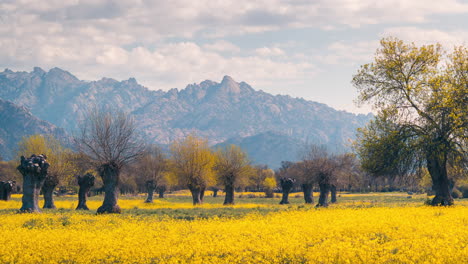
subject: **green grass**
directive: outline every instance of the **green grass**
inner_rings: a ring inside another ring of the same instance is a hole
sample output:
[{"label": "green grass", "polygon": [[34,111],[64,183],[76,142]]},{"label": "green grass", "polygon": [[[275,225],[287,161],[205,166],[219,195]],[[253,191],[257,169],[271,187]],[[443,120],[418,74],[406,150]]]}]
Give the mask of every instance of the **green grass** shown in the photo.
[{"label": "green grass", "polygon": [[[294,210],[306,211],[307,210],[327,210],[322,208],[316,209],[315,204],[305,204],[303,199],[300,193],[292,193],[289,198],[290,204],[286,205],[279,205],[280,198],[278,193],[275,198],[263,198],[259,197],[251,198],[247,198],[247,195],[243,195],[239,199],[240,194],[237,194],[235,200],[236,206],[223,206],[224,196],[213,197],[209,195],[205,197],[203,206],[192,206],[191,196],[171,194],[167,194],[167,198],[154,198],[154,204],[144,204],[145,194],[134,196],[130,195],[120,196],[119,204],[122,208],[122,214],[127,216],[140,217],[151,217],[155,219],[162,219],[169,218],[191,220],[213,218],[240,218],[248,214],[256,214],[265,215],[269,213],[281,211]],[[357,208],[380,207],[425,206],[424,202],[429,198],[425,195],[412,195],[410,199],[406,193],[398,193],[379,193],[357,194],[340,193],[336,204],[330,204],[330,208]],[[59,208],[55,210],[43,209],[43,211],[52,214],[70,214],[74,213],[85,214],[95,214],[97,206],[103,201],[103,195],[93,196],[88,198],[88,205],[93,204],[95,208],[90,207],[91,211],[75,211],[77,200],[77,196],[67,196],[55,197],[56,204]],[[0,203],[0,214],[16,212],[21,205],[21,197],[17,195],[12,198],[12,201]],[[462,206],[468,206],[468,199],[457,199],[455,203]],[[316,203],[318,199],[318,195],[314,193],[314,199]],[[2,204],[6,207],[2,209]]]}]

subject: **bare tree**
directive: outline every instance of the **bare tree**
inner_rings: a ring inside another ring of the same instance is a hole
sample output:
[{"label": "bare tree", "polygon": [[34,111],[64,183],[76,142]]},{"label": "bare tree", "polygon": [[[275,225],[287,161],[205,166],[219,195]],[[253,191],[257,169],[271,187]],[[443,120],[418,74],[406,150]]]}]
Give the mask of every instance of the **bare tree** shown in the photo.
[{"label": "bare tree", "polygon": [[296,181],[296,179],[293,174],[294,174],[292,168],[295,164],[295,163],[287,161],[283,161],[281,162],[281,166],[279,169],[276,173],[279,180],[282,191],[282,199],[279,204],[289,204],[289,194],[293,188],[294,184]]},{"label": "bare tree", "polygon": [[313,188],[315,181],[313,167],[311,163],[305,160],[304,160],[293,164],[293,165],[288,168],[288,174],[297,179],[300,184],[302,190],[304,195],[304,199],[306,204],[314,204],[313,192]]},{"label": "bare tree", "polygon": [[96,108],[89,112],[80,126],[79,135],[74,139],[79,150],[89,156],[102,179],[104,184],[105,198],[102,206],[98,208],[97,213],[120,213],[122,209],[117,205],[118,195],[119,175],[123,167],[135,161],[142,155],[144,148],[143,144],[137,138],[134,121],[125,113],[121,111],[100,110]]},{"label": "bare tree", "polygon": [[135,175],[136,173],[137,182],[139,182],[145,186],[148,195],[145,203],[153,203],[153,194],[155,190],[161,191],[167,188],[167,182],[164,171],[166,170],[167,164],[164,153],[162,152],[161,148],[156,145],[152,145],[147,148],[144,154],[134,166]]},{"label": "bare tree", "polygon": [[322,145],[310,145],[304,153],[303,160],[305,167],[307,170],[308,179],[312,182],[318,183],[320,191],[319,200],[317,206],[320,207],[328,207],[328,196],[331,190],[335,180],[335,175],[334,173],[337,168],[337,165],[335,157],[329,154],[327,148]]}]

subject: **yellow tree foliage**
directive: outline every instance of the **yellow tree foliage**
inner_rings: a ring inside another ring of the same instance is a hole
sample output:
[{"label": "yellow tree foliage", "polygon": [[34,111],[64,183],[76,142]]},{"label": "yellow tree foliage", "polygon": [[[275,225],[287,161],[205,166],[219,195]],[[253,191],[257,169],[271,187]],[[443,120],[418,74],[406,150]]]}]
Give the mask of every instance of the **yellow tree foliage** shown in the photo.
[{"label": "yellow tree foliage", "polygon": [[264,178],[263,183],[263,187],[267,198],[272,198],[273,196],[273,190],[277,185],[276,179],[275,178],[275,174],[273,170],[269,169],[263,169],[258,172],[262,175],[262,178]]},{"label": "yellow tree foliage", "polygon": [[177,178],[180,185],[188,187],[192,194],[194,204],[198,204],[202,203],[205,189],[209,186],[215,183],[215,174],[214,172],[215,156],[209,146],[207,140],[199,138],[189,134],[185,139],[174,141],[170,148],[171,152],[170,166],[172,170]]},{"label": "yellow tree foliage", "polygon": [[73,153],[70,149],[65,148],[58,140],[51,135],[33,135],[28,137],[24,137],[18,144],[18,149],[16,161],[19,161],[19,157],[22,156],[28,157],[33,154],[39,155],[41,154],[45,154],[50,165],[48,170],[48,174],[58,178],[62,184],[69,184],[73,182],[74,176],[77,170],[72,161],[70,160]]},{"label": "yellow tree foliage", "polygon": [[230,204],[234,204],[234,191],[235,187],[244,186],[248,183],[249,176],[255,173],[253,168],[250,165],[250,161],[248,158],[246,153],[239,147],[235,145],[230,145],[222,149],[218,149],[216,153],[216,161],[215,168],[217,176],[217,180],[219,185],[223,186],[224,190],[226,194],[224,204],[226,205]]},{"label": "yellow tree foliage", "polygon": [[217,179],[220,185],[234,185],[235,187],[242,186],[248,184],[248,177],[255,173],[253,169],[250,165],[250,161],[247,155],[239,146],[234,145],[230,145],[222,149],[218,149],[215,154],[216,154],[216,162],[215,167],[217,175]]}]

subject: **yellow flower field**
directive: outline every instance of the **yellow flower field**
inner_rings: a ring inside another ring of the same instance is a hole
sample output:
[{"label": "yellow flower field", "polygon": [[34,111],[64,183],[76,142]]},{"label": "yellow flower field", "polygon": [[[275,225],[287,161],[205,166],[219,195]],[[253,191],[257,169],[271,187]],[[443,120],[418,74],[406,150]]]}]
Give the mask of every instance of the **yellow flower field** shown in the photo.
[{"label": "yellow flower field", "polygon": [[[95,211],[85,212],[63,209],[36,214],[18,214],[8,208],[12,205],[19,205],[19,199],[0,203],[0,263],[468,263],[468,207],[466,201],[458,202],[457,206],[448,208],[423,206],[419,204],[393,208],[383,206],[358,208],[344,205],[318,209],[308,206],[290,205],[288,209],[262,214],[253,212],[238,218],[225,218],[214,216],[206,219],[182,220],[169,217],[157,218],[152,214],[93,215]],[[158,202],[179,211],[182,204],[156,201],[153,205],[146,205],[140,200],[123,200],[119,201],[123,208],[139,205],[131,211],[145,211],[145,206],[158,208]],[[269,204],[246,204],[237,205],[231,209],[239,210],[256,206],[285,207]],[[58,207],[70,208],[69,201],[57,201]],[[216,210],[217,204],[204,204],[202,208]],[[94,209],[99,201],[90,201]]]}]

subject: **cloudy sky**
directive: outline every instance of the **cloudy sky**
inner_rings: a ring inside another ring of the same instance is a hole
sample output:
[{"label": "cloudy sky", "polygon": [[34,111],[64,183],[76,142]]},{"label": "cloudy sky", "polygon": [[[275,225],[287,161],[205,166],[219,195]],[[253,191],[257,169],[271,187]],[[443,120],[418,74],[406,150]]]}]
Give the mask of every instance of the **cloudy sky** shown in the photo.
[{"label": "cloudy sky", "polygon": [[468,45],[468,0],[314,0],[265,0],[261,1],[245,0],[226,1],[218,0],[178,0],[158,1],[140,0],[116,1],[94,0],[50,0],[46,1],[28,0],[0,0],[0,67],[14,70],[31,71],[35,65],[47,69],[58,67],[69,71],[81,79],[95,80],[105,76],[121,80],[134,77],[143,85],[151,89],[183,88],[190,83],[198,83],[206,79],[220,81],[224,75],[229,75],[238,81],[245,81],[254,87],[275,94],[286,94],[325,103],[335,108],[355,112],[368,112],[368,108],[357,108],[353,103],[356,93],[350,82],[359,65],[370,62],[381,37],[393,36],[420,44],[440,42],[450,50],[455,45]]}]

